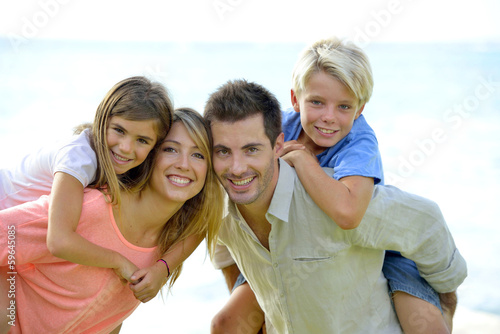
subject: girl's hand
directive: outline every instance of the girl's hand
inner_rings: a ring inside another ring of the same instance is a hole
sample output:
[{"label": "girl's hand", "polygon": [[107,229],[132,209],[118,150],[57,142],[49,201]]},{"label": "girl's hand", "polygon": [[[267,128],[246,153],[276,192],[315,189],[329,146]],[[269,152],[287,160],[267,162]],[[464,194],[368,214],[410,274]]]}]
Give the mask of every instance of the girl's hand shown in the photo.
[{"label": "girl's hand", "polygon": [[122,264],[118,267],[113,269],[122,282],[125,284],[128,282],[133,283],[138,283],[131,278],[131,277],[139,268],[134,264],[130,261],[124,257],[123,256]]},{"label": "girl's hand", "polygon": [[159,291],[163,285],[166,274],[164,269],[165,265],[160,262],[156,262],[153,266],[146,268],[138,270],[133,274],[131,278],[135,283],[130,283],[129,286],[132,291],[137,299],[144,303],[149,301],[156,296]]}]

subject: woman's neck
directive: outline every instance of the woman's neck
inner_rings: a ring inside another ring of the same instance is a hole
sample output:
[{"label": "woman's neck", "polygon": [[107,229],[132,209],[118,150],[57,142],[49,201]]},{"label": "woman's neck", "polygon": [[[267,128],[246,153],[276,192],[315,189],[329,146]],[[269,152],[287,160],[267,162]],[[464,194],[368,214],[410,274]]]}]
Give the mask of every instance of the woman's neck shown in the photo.
[{"label": "woman's neck", "polygon": [[157,245],[157,240],[166,222],[181,208],[184,203],[172,203],[157,195],[147,189],[134,193],[122,193],[120,207],[113,206],[113,213],[118,226],[122,234],[128,241],[137,246],[142,247],[153,247]]}]

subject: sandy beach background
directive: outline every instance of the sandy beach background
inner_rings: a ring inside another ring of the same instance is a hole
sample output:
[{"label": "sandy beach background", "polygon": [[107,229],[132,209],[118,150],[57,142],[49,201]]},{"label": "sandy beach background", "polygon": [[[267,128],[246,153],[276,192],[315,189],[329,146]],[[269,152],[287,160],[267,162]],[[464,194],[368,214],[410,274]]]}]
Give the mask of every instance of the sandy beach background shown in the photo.
[{"label": "sandy beach background", "polygon": [[[461,5],[451,1],[376,0],[352,3],[311,1],[305,5],[298,1],[242,1],[230,0],[172,2],[156,1],[132,2],[126,1],[28,0],[17,3],[0,3],[0,140],[2,149],[0,168],[11,166],[25,154],[47,143],[70,135],[74,125],[92,120],[97,106],[109,88],[119,80],[132,75],[144,75],[164,83],[169,89],[176,107],[192,107],[201,112],[210,93],[228,79],[243,78],[260,83],[276,94],[284,108],[289,106],[290,73],[299,51],[314,39],[335,34],[355,41],[365,49],[371,60],[375,81],[373,96],[363,113],[378,136],[388,183],[436,201],[440,205],[457,245],[468,264],[469,276],[458,291],[459,305],[455,319],[455,333],[500,333],[500,262],[497,258],[500,253],[500,211],[498,207],[500,178],[500,25],[494,14],[500,12],[500,4],[493,0],[481,0],[472,5]],[[229,297],[221,274],[213,269],[202,245],[186,263],[184,272],[170,294],[140,306],[124,324],[121,333],[208,333],[211,318]]]}]

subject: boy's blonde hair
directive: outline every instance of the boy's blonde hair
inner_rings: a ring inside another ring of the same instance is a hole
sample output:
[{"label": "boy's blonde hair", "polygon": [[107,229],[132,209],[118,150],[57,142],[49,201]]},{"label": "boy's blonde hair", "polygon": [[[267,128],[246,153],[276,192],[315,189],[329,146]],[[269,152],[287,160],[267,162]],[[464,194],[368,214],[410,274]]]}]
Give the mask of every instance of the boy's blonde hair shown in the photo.
[{"label": "boy's blonde hair", "polygon": [[292,75],[292,87],[296,95],[300,95],[304,90],[311,76],[316,73],[322,71],[337,79],[345,85],[357,99],[360,107],[368,102],[371,96],[373,88],[373,80],[371,67],[367,56],[362,49],[350,42],[333,37],[328,39],[319,40],[303,51],[295,65]]},{"label": "boy's blonde hair", "polygon": [[[180,122],[185,126],[190,136],[205,158],[208,166],[205,184],[201,191],[197,195],[185,202],[181,209],[172,216],[165,225],[158,239],[158,249],[160,254],[165,254],[174,245],[184,240],[188,237],[194,234],[204,236],[211,258],[215,250],[218,232],[222,221],[224,208],[224,191],[217,178],[212,166],[212,147],[213,143],[210,129],[207,123],[199,113],[189,108],[180,108],[175,110],[173,118],[173,123]],[[170,288],[181,273],[182,267],[182,263],[172,272],[168,279]]]}]

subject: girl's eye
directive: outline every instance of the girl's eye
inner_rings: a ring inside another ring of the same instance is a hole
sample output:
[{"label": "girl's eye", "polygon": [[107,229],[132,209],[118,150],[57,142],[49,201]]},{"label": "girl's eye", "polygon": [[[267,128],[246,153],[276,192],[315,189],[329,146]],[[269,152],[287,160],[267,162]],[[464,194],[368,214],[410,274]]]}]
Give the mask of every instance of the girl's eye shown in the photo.
[{"label": "girl's eye", "polygon": [[124,132],[121,128],[115,127],[114,129],[117,133],[124,134]]},{"label": "girl's eye", "polygon": [[142,144],[146,144],[145,145],[149,144],[147,140],[141,138],[137,140]]}]

